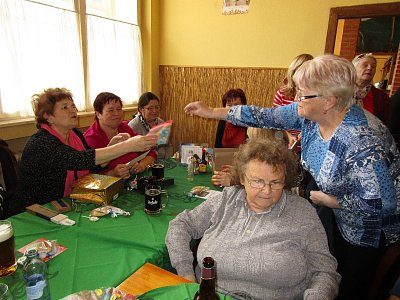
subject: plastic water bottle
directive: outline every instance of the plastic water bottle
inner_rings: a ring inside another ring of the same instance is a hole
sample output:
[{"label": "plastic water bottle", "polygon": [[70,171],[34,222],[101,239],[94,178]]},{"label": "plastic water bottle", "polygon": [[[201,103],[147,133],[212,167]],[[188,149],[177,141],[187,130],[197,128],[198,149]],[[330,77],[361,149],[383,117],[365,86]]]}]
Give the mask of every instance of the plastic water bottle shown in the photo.
[{"label": "plastic water bottle", "polygon": [[27,300],[39,299],[42,300],[51,300],[50,295],[47,277],[47,269],[46,265],[38,256],[38,251],[34,249],[30,250],[26,253],[27,259],[23,269],[25,282],[26,286],[26,292]]}]

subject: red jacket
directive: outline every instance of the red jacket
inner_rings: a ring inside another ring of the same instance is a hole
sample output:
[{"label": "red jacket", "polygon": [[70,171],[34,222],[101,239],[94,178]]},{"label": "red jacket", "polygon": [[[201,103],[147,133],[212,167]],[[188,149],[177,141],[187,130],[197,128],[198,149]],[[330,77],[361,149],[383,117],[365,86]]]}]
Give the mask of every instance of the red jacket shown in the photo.
[{"label": "red jacket", "polygon": [[389,123],[390,111],[390,100],[387,94],[384,92],[372,86],[370,92],[371,94],[372,92],[373,100],[373,112],[370,113],[372,113],[377,117],[378,117],[387,127]]}]

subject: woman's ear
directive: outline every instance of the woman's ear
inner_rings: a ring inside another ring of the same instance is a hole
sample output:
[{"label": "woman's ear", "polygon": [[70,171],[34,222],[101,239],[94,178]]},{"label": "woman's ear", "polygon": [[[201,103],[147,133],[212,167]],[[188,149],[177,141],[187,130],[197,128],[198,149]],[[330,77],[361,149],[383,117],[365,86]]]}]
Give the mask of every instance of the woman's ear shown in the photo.
[{"label": "woman's ear", "polygon": [[142,114],[142,112],[143,108],[139,107],[138,108],[138,112]]},{"label": "woman's ear", "polygon": [[335,107],[338,102],[338,101],[337,97],[332,95],[333,96],[327,96],[326,99],[325,109],[326,111],[330,110],[330,109]]},{"label": "woman's ear", "polygon": [[100,112],[96,111],[95,112],[97,119],[100,119],[100,117],[102,114]]},{"label": "woman's ear", "polygon": [[52,120],[52,115],[47,114],[49,113],[45,113],[44,112],[43,117],[49,124],[52,124],[51,118]]}]

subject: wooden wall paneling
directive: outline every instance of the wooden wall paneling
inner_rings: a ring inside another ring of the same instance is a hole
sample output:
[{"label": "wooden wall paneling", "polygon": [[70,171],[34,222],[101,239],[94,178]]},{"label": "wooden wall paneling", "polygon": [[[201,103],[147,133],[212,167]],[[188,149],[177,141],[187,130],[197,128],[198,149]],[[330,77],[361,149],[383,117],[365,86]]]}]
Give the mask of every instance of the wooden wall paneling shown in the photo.
[{"label": "wooden wall paneling", "polygon": [[272,106],[273,98],[276,91],[281,84],[283,79],[286,74],[287,69],[255,68],[184,67],[180,66],[160,66],[160,93],[162,106],[161,117],[165,120],[172,119],[174,123],[171,136],[170,141],[174,148],[174,151],[178,151],[180,143],[206,143],[210,146],[214,145],[215,134],[218,121],[189,116],[184,113],[184,106],[190,102],[200,100],[209,105],[215,107],[222,106],[222,96],[230,88],[242,88],[246,94],[248,104],[268,107]]}]

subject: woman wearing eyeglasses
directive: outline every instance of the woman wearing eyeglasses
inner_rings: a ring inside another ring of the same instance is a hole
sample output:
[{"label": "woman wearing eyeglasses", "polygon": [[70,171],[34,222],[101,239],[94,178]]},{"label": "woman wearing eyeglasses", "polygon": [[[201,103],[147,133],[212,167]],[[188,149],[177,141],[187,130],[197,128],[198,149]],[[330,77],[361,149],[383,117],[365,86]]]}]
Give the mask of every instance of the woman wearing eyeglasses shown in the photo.
[{"label": "woman wearing eyeglasses", "polygon": [[200,102],[190,103],[184,108],[187,113],[208,118],[226,119],[234,124],[246,126],[285,129],[300,129],[302,136],[301,164],[314,178],[320,191],[311,191],[310,199],[317,204],[333,208],[338,228],[334,245],[338,261],[338,270],[342,277],[338,299],[365,299],[378,263],[385,250],[400,239],[400,165],[399,154],[393,139],[388,130],[376,117],[355,105],[353,95],[356,78],[356,70],[348,60],[331,55],[323,55],[306,62],[296,71],[294,78],[297,88],[297,102],[286,106],[271,109],[252,106],[238,106],[231,108],[211,108]]},{"label": "woman wearing eyeglasses", "polygon": [[217,289],[225,293],[250,296],[256,299],[333,299],[337,294],[340,277],[336,270],[337,263],[333,256],[329,253],[326,236],[322,225],[313,207],[304,199],[285,190],[292,188],[297,168],[297,156],[282,142],[274,139],[266,140],[251,140],[246,144],[240,146],[233,163],[235,181],[238,185],[224,188],[223,192],[207,200],[192,210],[180,213],[169,225],[166,242],[172,265],[180,275],[192,281],[197,281],[193,269],[193,255],[190,249],[191,239],[201,239],[197,252],[197,261],[202,261],[205,256],[213,256],[217,267]]},{"label": "woman wearing eyeglasses", "polygon": [[[95,122],[85,131],[84,135],[85,139],[89,146],[95,149],[105,147],[111,143],[123,141],[127,138],[139,135],[131,129],[123,120],[122,101],[120,97],[110,92],[103,92],[97,95],[93,105],[95,113]],[[131,165],[126,164],[143,154],[139,152],[131,152],[110,161],[102,172],[107,175],[121,177],[125,179],[129,178],[133,174],[141,173],[146,170],[148,166],[153,164],[157,158],[155,151],[151,150],[143,159]]]},{"label": "woman wearing eyeglasses", "polygon": [[355,57],[352,62],[356,69],[357,74],[356,87],[354,96],[358,105],[362,107],[379,118],[388,127],[390,111],[390,101],[388,95],[384,92],[374,87],[373,82],[372,83],[376,71],[377,59],[370,53],[363,53],[365,54],[360,54]]},{"label": "woman wearing eyeglasses", "polygon": [[[134,131],[141,135],[146,135],[152,127],[153,127],[164,122],[159,116],[161,107],[159,98],[154,94],[150,92],[146,92],[140,96],[138,103],[138,113],[134,117],[128,124]],[[158,149],[156,149],[158,159],[165,159],[171,157],[173,153],[172,146],[170,145],[158,145]]]}]

